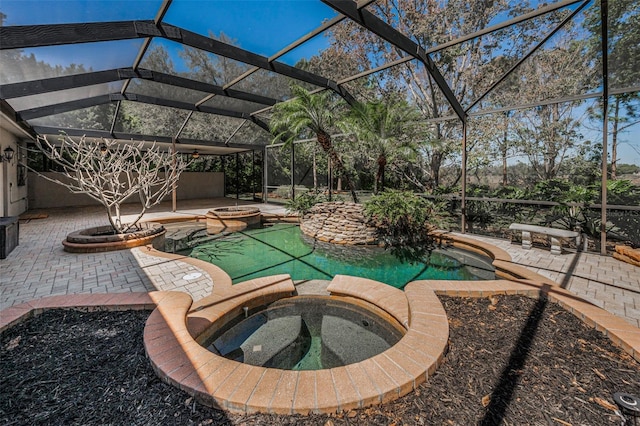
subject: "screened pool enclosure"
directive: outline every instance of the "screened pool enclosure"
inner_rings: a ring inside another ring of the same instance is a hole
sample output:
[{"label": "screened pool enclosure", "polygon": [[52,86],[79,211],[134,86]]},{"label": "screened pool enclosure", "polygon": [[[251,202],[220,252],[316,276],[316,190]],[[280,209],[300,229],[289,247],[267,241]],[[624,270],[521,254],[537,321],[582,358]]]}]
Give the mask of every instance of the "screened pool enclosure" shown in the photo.
[{"label": "screened pool enclosure", "polygon": [[[512,221],[545,222],[569,228],[581,225],[596,242],[594,249],[605,253],[608,238],[640,244],[640,5],[637,0],[540,2],[536,1],[353,0],[223,0],[59,1],[3,0],[0,4],[0,99],[3,120],[10,120],[32,138],[44,134],[54,140],[62,130],[69,136],[157,142],[168,150],[193,157],[192,170],[225,172],[226,196],[281,202],[313,189],[349,200],[342,175],[318,144],[314,132],[301,132],[293,144],[275,140],[271,129],[278,104],[292,100],[295,85],[315,94],[330,93],[327,102],[335,123],[326,129],[360,197],[389,188],[409,189],[446,202],[453,219],[452,228],[463,232],[502,233]],[[366,132],[358,131],[347,118],[350,110],[364,105],[385,118]],[[29,137],[24,137],[19,158],[35,156]]]}]

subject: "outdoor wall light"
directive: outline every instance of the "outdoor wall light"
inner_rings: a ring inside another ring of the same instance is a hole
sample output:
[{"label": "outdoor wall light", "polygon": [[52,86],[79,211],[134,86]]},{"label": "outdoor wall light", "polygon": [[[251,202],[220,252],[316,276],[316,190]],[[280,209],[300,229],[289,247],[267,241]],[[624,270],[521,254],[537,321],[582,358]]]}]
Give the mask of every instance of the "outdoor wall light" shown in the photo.
[{"label": "outdoor wall light", "polygon": [[0,158],[1,161],[11,162],[14,156],[14,150],[10,147],[8,147],[4,149],[4,153]]},{"label": "outdoor wall light", "polygon": [[198,159],[200,155],[197,149],[193,151],[192,156],[193,159]]}]

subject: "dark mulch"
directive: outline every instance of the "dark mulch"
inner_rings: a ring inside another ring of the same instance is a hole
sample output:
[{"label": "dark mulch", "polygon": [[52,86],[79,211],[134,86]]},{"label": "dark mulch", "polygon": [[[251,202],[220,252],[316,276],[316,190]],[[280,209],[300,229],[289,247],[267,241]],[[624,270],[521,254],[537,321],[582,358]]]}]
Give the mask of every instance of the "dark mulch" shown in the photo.
[{"label": "dark mulch", "polygon": [[0,371],[0,425],[22,424],[211,425],[225,424],[244,425],[418,425],[423,424],[446,425],[496,424],[515,425],[620,425],[620,420],[607,405],[613,403],[612,394],[619,390],[640,396],[640,365],[599,333],[587,327],[573,316],[554,304],[517,296],[501,296],[489,299],[443,298],[451,326],[450,347],[446,360],[433,377],[416,391],[392,403],[337,415],[287,416],[257,415],[233,415],[196,404],[185,393],[160,381],[151,369],[143,351],[142,334],[148,311],[106,312],[51,311],[5,331],[1,336]]}]

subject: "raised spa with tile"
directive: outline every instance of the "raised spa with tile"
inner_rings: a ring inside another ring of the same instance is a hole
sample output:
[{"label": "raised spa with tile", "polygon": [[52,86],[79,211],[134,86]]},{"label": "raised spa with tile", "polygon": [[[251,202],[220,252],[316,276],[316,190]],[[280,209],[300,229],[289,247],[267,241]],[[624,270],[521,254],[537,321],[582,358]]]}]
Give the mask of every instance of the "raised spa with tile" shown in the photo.
[{"label": "raised spa with tile", "polygon": [[308,296],[299,296],[281,299],[250,315],[247,307],[244,315],[232,321],[203,344],[210,351],[226,358],[252,365],[289,370],[317,370],[333,368],[359,362],[383,352],[398,342],[406,331],[394,318],[368,302],[360,301],[356,304],[336,297]]},{"label": "raised spa with tile", "polygon": [[207,233],[212,234],[218,234],[224,232],[235,232],[243,230],[250,227],[259,226],[261,222],[261,214],[259,208],[248,206],[234,206],[230,207],[219,207],[208,211],[206,215]]},{"label": "raised spa with tile", "polygon": [[159,304],[146,323],[144,339],[146,350],[153,367],[161,377],[197,398],[200,402],[233,411],[285,413],[335,412],[390,401],[410,392],[427,379],[443,359],[448,339],[448,324],[444,309],[433,291],[426,289],[418,282],[409,284],[403,291],[369,279],[337,275],[328,286],[329,297],[294,296],[296,288],[288,275],[275,275],[233,285],[226,295],[216,294],[193,303],[188,296],[179,293],[169,302]]}]

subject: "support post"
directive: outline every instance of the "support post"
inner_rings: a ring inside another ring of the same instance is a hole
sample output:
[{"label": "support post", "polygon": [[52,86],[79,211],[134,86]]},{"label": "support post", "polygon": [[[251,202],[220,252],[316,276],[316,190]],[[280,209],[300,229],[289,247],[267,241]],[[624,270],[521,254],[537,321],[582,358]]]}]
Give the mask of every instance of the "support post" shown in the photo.
[{"label": "support post", "polygon": [[[172,139],[172,178],[174,178],[176,171],[177,162],[176,155],[177,157],[176,146],[176,139],[174,136]],[[172,185],[172,212],[176,212],[177,208],[177,189],[175,179]]]},{"label": "support post", "polygon": [[227,183],[226,164],[226,155],[222,155],[224,156],[221,156],[221,163],[223,175],[224,186],[223,197],[226,197],[227,193]]},{"label": "support post", "polygon": [[327,175],[328,183],[327,188],[328,186],[328,199],[330,203],[332,200],[332,182],[333,184],[332,168],[331,159],[329,155],[327,155],[327,159],[328,171]]},{"label": "support post", "polygon": [[236,170],[236,175],[235,180],[236,180],[235,184],[236,188],[236,197],[237,201],[239,199],[240,191],[240,172],[239,161],[240,161],[239,157],[239,153],[236,152],[235,156]]},{"label": "support post", "polygon": [[263,189],[263,195],[262,193],[263,202],[266,203],[268,202],[268,157],[267,153],[268,147],[264,145],[263,150],[263,181],[262,185]]},{"label": "support post", "polygon": [[466,198],[467,170],[467,124],[466,120],[462,120],[463,132],[462,147],[461,170],[461,233],[466,233]]},{"label": "support post", "polygon": [[608,0],[601,0],[601,37],[602,59],[603,87],[602,95],[603,103],[602,166],[601,189],[601,218],[600,235],[601,244],[600,251],[601,255],[607,255],[606,246],[607,200],[608,146],[608,99],[609,95],[608,80]]},{"label": "support post", "polygon": [[291,193],[291,199],[295,201],[295,147],[295,143],[291,142],[291,150],[290,169],[290,173]]},{"label": "support post", "polygon": [[256,149],[252,150],[252,180],[251,178],[252,186],[252,201],[255,201],[256,197],[256,187],[255,158],[255,150]]}]

